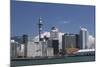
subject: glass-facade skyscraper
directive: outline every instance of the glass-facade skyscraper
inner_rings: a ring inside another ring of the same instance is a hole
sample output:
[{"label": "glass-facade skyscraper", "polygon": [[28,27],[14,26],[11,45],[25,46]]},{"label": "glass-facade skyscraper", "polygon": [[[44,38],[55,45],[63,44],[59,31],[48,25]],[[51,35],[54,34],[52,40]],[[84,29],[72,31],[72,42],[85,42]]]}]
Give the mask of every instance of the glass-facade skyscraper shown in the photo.
[{"label": "glass-facade skyscraper", "polygon": [[62,37],[62,46],[63,52],[66,52],[66,49],[73,48],[77,48],[78,50],[79,46],[79,39],[78,34],[64,34]]},{"label": "glass-facade skyscraper", "polygon": [[88,42],[88,38],[89,34],[86,28],[81,28],[80,31],[80,49],[87,49]]}]

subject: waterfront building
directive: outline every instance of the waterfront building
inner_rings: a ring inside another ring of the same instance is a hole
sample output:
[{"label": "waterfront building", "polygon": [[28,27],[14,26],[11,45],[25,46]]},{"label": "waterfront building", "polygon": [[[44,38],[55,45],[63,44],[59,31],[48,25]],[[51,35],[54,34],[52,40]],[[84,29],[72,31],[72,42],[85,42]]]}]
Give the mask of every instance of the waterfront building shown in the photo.
[{"label": "waterfront building", "polygon": [[11,49],[10,50],[11,58],[17,58],[18,55],[17,54],[18,42],[14,41],[16,40],[11,40]]},{"label": "waterfront building", "polygon": [[76,34],[64,34],[62,37],[62,48],[63,52],[66,52],[66,49],[73,48],[78,48],[79,42],[78,35]]},{"label": "waterfront building", "polygon": [[52,48],[52,40],[49,38],[47,42],[47,47]]},{"label": "waterfront building", "polygon": [[22,38],[23,39],[22,44],[24,44],[24,57],[27,57],[27,47],[28,39],[28,35],[23,35]]},{"label": "waterfront building", "polygon": [[76,48],[80,49],[80,44],[79,43],[80,39],[79,34],[75,34],[76,38]]},{"label": "waterfront building", "polygon": [[28,42],[27,49],[27,57],[34,57],[32,58],[37,57],[41,57],[42,55],[42,48],[41,44],[38,43],[40,42],[34,42],[33,40],[29,40]]},{"label": "waterfront building", "polygon": [[54,55],[58,55],[59,51],[59,39],[58,41],[59,36],[59,32],[57,28],[56,27],[52,27],[50,33],[50,38],[53,50],[54,50]]},{"label": "waterfront building", "polygon": [[50,57],[54,56],[53,48],[47,48],[47,56]]},{"label": "waterfront building", "polygon": [[58,40],[59,36],[59,32],[57,28],[56,27],[52,27],[50,33],[50,39],[53,40]]},{"label": "waterfront building", "polygon": [[27,51],[27,57],[34,57],[36,53],[35,51],[35,47],[36,48],[34,43],[31,39],[29,42],[28,40]]},{"label": "waterfront building", "polygon": [[45,57],[47,56],[47,43],[46,39],[43,39],[42,43],[41,41],[42,47],[42,56]]},{"label": "waterfront building", "polygon": [[18,57],[24,58],[25,54],[24,56],[24,51],[25,47],[24,44],[20,44],[20,46],[18,48]]},{"label": "waterfront building", "polygon": [[86,28],[80,28],[80,49],[87,49],[88,48],[87,45],[88,47],[88,42],[89,34]]}]

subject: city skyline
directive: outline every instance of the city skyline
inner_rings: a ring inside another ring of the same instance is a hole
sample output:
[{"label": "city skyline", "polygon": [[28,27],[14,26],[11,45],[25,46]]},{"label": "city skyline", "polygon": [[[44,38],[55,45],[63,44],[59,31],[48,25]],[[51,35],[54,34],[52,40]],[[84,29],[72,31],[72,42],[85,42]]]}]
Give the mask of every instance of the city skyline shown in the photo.
[{"label": "city skyline", "polygon": [[78,5],[62,4],[54,4],[44,3],[32,2],[34,3],[30,2],[25,2],[13,1],[12,4],[13,6],[10,7],[12,8],[11,11],[12,11],[11,16],[12,20],[11,18],[11,36],[18,36],[24,34],[28,34],[29,36],[31,35],[36,36],[38,33],[38,22],[40,15],[42,18],[44,27],[43,25],[43,31],[50,31],[51,27],[56,26],[59,30],[61,32],[68,33],[66,32],[73,33],[79,33],[80,27],[80,26],[84,27],[88,29],[89,33],[90,34],[94,36],[95,36],[95,8],[94,6],[90,6],[84,5],[86,6]]}]

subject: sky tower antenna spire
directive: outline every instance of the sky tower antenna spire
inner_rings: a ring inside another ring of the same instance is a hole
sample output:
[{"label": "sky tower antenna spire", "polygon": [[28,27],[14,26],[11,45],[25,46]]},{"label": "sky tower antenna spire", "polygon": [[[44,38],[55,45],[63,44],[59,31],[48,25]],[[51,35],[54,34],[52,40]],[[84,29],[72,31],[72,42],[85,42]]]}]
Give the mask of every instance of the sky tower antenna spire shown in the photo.
[{"label": "sky tower antenna spire", "polygon": [[43,23],[42,22],[42,17],[40,15],[39,20],[38,27],[39,31],[38,29],[39,33],[39,41],[41,41],[41,36]]}]

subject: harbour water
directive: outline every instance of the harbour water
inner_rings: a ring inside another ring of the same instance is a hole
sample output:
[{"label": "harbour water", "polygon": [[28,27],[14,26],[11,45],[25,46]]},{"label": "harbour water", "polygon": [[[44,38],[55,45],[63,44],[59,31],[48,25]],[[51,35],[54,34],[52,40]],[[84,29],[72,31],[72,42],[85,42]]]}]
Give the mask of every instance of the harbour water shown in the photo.
[{"label": "harbour water", "polygon": [[64,63],[68,63],[81,62],[86,62],[95,61],[95,56],[68,56],[70,57],[56,58],[42,59],[11,59],[11,67],[22,66],[34,65],[38,65],[49,64],[55,64]]}]

